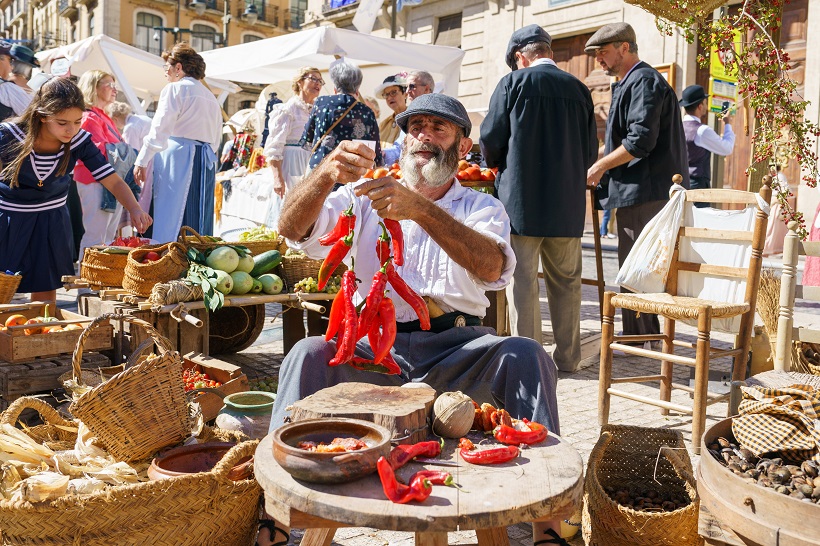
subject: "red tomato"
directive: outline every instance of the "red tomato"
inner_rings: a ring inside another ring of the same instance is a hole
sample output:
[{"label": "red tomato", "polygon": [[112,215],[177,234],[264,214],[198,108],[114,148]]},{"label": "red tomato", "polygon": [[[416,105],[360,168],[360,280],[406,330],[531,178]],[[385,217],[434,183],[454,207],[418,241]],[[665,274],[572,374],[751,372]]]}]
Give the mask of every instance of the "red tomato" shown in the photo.
[{"label": "red tomato", "polygon": [[157,252],[151,251],[144,256],[144,260],[155,261],[160,259],[160,255]]}]

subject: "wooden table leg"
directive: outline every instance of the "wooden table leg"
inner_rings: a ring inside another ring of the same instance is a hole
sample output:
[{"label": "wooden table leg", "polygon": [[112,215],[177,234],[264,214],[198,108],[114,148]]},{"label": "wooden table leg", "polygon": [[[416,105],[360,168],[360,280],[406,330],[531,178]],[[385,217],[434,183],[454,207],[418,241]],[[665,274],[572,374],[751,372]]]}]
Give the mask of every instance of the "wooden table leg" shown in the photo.
[{"label": "wooden table leg", "polygon": [[475,530],[479,546],[509,546],[510,542],[505,527],[498,527],[494,528],[482,529]]},{"label": "wooden table leg", "polygon": [[300,340],[304,338],[306,333],[304,323],[303,312],[301,308],[291,307],[288,306],[283,309],[282,319],[283,329],[283,337],[284,353],[287,354],[294,345]]},{"label": "wooden table leg", "polygon": [[300,544],[304,546],[330,546],[334,537],[336,529],[328,528],[308,528],[305,532],[301,541]]},{"label": "wooden table leg", "polygon": [[448,544],[447,532],[415,532],[415,542],[416,546],[447,546]]}]

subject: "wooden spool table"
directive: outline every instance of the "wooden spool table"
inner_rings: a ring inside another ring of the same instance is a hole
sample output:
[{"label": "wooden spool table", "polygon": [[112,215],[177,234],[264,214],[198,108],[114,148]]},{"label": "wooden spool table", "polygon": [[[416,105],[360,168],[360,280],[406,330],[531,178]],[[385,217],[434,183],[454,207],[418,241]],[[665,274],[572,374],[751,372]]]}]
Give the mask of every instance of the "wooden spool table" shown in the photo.
[{"label": "wooden spool table", "polygon": [[578,451],[553,434],[540,445],[527,449],[513,462],[499,465],[479,466],[466,463],[457,455],[457,440],[446,440],[441,460],[459,463],[457,467],[410,463],[396,473],[405,482],[413,473],[424,468],[450,471],[459,487],[434,486],[432,495],[423,503],[395,504],[386,499],[376,473],[346,484],[328,485],[299,482],[277,464],[273,456],[272,434],[260,442],[255,454],[255,476],[265,492],[266,510],[273,518],[287,526],[306,529],[301,546],[330,546],[336,528],[350,526],[414,532],[417,546],[447,546],[447,532],[474,528],[481,546],[509,545],[505,526],[531,521],[563,519],[569,517],[581,503],[583,492],[583,464]]}]

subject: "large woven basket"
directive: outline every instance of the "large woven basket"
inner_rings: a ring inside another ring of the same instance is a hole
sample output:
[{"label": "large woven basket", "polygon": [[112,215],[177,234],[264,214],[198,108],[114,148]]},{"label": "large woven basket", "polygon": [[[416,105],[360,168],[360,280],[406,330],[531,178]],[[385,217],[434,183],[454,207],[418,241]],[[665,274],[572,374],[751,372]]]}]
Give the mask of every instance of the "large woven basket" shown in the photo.
[{"label": "large woven basket", "polygon": [[681,9],[675,6],[668,0],[625,0],[627,3],[638,6],[650,13],[656,16],[678,23],[684,23],[689,16],[701,18],[710,16],[715,9],[727,3],[727,0],[686,0],[686,9]]},{"label": "large woven basket", "polygon": [[278,250],[283,256],[287,248],[283,238],[281,236],[276,239],[247,241],[238,241],[229,243],[229,244],[239,246],[244,246],[255,256],[267,251],[274,250]]},{"label": "large woven basket", "polygon": [[119,460],[130,461],[148,457],[158,450],[179,443],[191,433],[192,425],[188,412],[182,376],[183,361],[178,352],[172,350],[170,342],[147,322],[128,315],[103,314],[90,323],[80,336],[73,355],[73,366],[74,380],[81,384],[83,380],[81,362],[84,340],[97,325],[114,317],[142,327],[153,339],[158,348],[159,354],[127,369],[82,395],[70,405],[70,412],[88,426],[108,451]]},{"label": "large woven basket", "polygon": [[[699,500],[692,472],[692,467],[680,432],[662,429],[627,426],[605,425],[597,442],[590,455],[585,480],[585,499],[582,524],[584,540],[588,546],[691,546],[703,544],[698,532]],[[607,493],[606,488],[631,492],[652,489],[661,494],[671,493],[690,500],[689,505],[670,512],[654,512],[634,510],[618,503]]]},{"label": "large woven basket", "polygon": [[91,285],[107,287],[121,287],[125,273],[125,269],[128,261],[128,253],[122,254],[104,252],[101,247],[87,247],[84,252],[82,261],[80,265],[80,277]]},{"label": "large woven basket", "polygon": [[188,226],[182,226],[179,233],[178,242],[185,246],[187,248],[195,248],[201,252],[221,246],[238,244],[240,243],[231,243],[224,241],[213,241],[202,235],[192,228]]},{"label": "large woven basket", "polygon": [[[794,341],[792,345],[791,370],[820,376],[820,345],[806,342]],[[806,354],[807,352],[812,356],[811,358]]]},{"label": "large woven basket", "polygon": [[[282,261],[280,269],[282,274],[282,278],[288,291],[292,291],[295,284],[304,279],[311,277],[315,280],[318,280],[318,272],[324,260],[315,260],[301,254],[293,254],[291,255],[283,255]],[[347,266],[342,263],[337,268],[331,275],[340,275],[347,270]]]},{"label": "large woven basket", "polygon": [[[238,444],[227,453],[212,471],[116,487],[84,496],[67,495],[54,500],[34,504],[0,499],[0,524],[3,545],[98,546],[126,546],[167,545],[184,546],[252,544],[257,527],[259,502],[261,490],[255,478],[233,481],[227,477],[231,469],[243,458],[253,454],[259,442],[249,441]],[[76,427],[77,423],[64,420],[46,404],[34,398],[25,397],[17,400],[0,417],[0,422],[14,424],[23,410],[29,408],[38,410],[46,424],[24,430],[38,442],[48,442],[51,437],[74,442],[78,433],[65,430]]]},{"label": "large woven basket", "polygon": [[[134,294],[144,297],[150,296],[153,286],[158,283],[164,283],[179,278],[188,268],[188,261],[184,247],[178,243],[172,242],[162,245],[141,247],[133,250],[129,253],[122,284],[123,288]],[[158,260],[145,264],[141,263],[147,253],[153,251],[161,255],[165,250],[169,251]]]},{"label": "large woven basket", "polygon": [[22,279],[22,275],[12,275],[4,273],[0,273],[0,304],[6,304],[11,302]]}]

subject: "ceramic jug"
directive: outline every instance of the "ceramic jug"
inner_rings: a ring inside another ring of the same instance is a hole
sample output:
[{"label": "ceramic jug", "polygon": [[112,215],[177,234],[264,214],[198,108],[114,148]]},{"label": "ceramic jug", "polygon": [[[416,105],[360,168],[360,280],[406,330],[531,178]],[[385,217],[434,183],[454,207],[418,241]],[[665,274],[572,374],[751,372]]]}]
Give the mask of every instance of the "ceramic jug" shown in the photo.
[{"label": "ceramic jug", "polygon": [[223,398],[224,405],[217,416],[215,421],[217,428],[242,432],[252,439],[260,439],[267,435],[270,423],[272,408],[276,397],[275,393],[259,391],[247,391],[228,395]]}]

